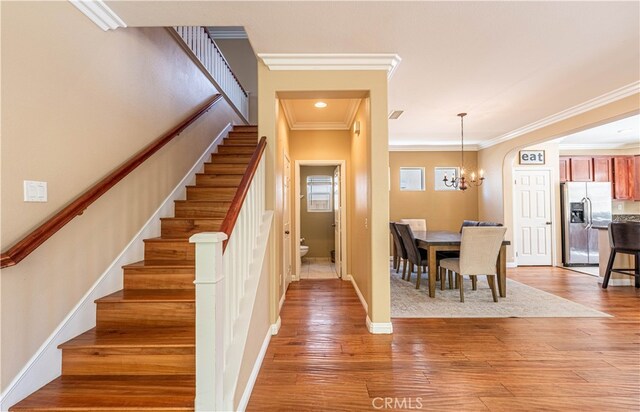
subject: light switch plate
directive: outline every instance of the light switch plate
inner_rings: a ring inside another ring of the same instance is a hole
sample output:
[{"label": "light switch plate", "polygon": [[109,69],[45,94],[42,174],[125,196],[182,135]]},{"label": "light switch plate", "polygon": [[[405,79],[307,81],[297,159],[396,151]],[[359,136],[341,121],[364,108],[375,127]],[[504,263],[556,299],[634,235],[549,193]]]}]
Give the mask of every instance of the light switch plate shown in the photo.
[{"label": "light switch plate", "polygon": [[24,180],[24,202],[47,202],[47,182],[32,181]]}]

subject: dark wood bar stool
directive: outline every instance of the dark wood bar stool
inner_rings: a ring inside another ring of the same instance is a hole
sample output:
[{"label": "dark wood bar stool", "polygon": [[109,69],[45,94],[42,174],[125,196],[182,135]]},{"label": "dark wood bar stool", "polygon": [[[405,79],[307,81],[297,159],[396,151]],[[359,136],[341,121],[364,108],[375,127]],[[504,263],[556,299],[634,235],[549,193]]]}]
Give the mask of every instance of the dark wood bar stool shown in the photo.
[{"label": "dark wood bar stool", "polygon": [[[613,222],[609,224],[609,233],[611,252],[602,286],[602,288],[607,288],[610,278],[612,272],[633,276],[635,277],[635,287],[640,289],[640,222]],[[633,254],[635,258],[635,262],[634,269],[621,269],[613,268],[615,258],[617,253]]]}]

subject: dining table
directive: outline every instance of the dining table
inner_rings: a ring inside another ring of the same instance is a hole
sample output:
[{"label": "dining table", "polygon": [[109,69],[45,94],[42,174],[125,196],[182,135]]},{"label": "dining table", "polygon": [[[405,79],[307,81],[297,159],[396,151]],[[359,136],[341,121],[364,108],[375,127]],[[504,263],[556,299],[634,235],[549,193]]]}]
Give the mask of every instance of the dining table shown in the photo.
[{"label": "dining table", "polygon": [[[418,247],[426,250],[428,255],[428,266],[429,296],[435,298],[437,264],[437,253],[440,251],[459,251],[461,243],[461,233],[449,231],[414,231],[413,233]],[[496,270],[499,293],[500,297],[506,297],[506,246],[511,244],[508,240],[503,240],[496,262]]]}]

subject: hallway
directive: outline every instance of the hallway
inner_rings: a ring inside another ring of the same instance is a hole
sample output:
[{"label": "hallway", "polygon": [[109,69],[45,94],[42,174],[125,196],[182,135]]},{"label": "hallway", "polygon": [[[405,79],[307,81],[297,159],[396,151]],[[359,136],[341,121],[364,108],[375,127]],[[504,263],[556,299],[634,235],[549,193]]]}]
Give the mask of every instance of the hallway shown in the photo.
[{"label": "hallway", "polygon": [[273,336],[254,388],[247,410],[345,411],[391,409],[472,411],[479,410],[593,410],[622,411],[637,410],[640,406],[640,292],[635,288],[617,287],[602,291],[593,277],[560,269],[530,268],[509,269],[508,277],[611,314],[614,318],[393,319],[394,335],[370,335],[364,324],[365,313],[350,283],[337,280],[312,280],[291,283],[281,315],[282,326],[278,335]]}]

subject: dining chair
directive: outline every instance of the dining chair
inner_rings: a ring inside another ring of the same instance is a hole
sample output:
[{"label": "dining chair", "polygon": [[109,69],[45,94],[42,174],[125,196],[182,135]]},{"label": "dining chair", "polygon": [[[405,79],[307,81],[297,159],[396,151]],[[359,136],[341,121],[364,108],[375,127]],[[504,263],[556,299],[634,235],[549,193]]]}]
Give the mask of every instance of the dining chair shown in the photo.
[{"label": "dining chair", "polygon": [[464,293],[463,276],[466,275],[470,276],[473,282],[478,275],[485,275],[492,293],[494,303],[498,301],[497,293],[495,284],[496,276],[496,262],[506,231],[506,227],[464,227],[462,231],[460,254],[460,258],[450,258],[444,259],[439,262],[441,279],[444,275],[444,269],[455,272],[460,291],[460,301],[464,303]]},{"label": "dining chair", "polygon": [[501,223],[492,222],[480,221],[477,226],[486,227],[500,227],[504,225]]},{"label": "dining chair", "polygon": [[407,274],[407,281],[410,281],[412,270],[413,272],[413,265],[417,265],[417,275],[416,288],[419,290],[422,272],[426,272],[426,265],[428,264],[427,255],[427,251],[418,247],[414,236],[409,224],[396,223],[396,227],[407,253],[407,258],[409,262],[409,270]]},{"label": "dining chair", "polygon": [[[603,281],[602,288],[606,289],[610,280],[611,272],[628,275],[635,277],[635,287],[640,288],[640,222],[611,222],[608,227],[610,244],[610,254]],[[632,254],[635,258],[635,264],[633,269],[613,268],[615,259],[617,253]]]},{"label": "dining chair", "polygon": [[426,219],[400,219],[400,223],[406,224],[410,224],[409,225],[412,231],[427,231],[427,226]]},{"label": "dining chair", "polygon": [[389,223],[391,233],[394,243],[395,247],[394,264],[394,269],[396,269],[396,273],[399,273],[400,266],[401,262],[403,267],[402,272],[402,279],[406,278],[405,277],[407,264],[407,252],[404,246],[397,229],[395,221]]},{"label": "dining chair", "polygon": [[460,233],[462,233],[462,229],[465,227],[473,227],[478,226],[480,222],[479,221],[471,220],[463,220],[463,222],[461,225],[460,229]]}]

